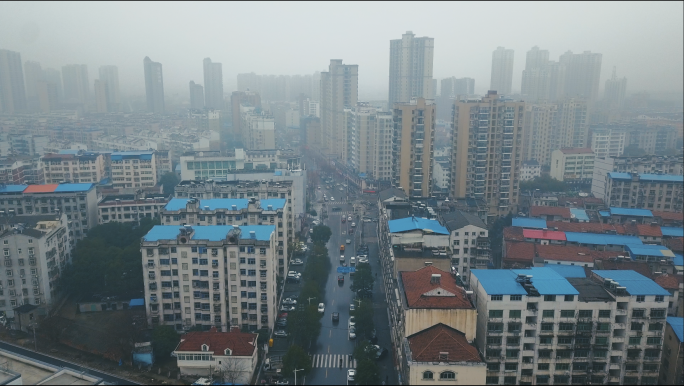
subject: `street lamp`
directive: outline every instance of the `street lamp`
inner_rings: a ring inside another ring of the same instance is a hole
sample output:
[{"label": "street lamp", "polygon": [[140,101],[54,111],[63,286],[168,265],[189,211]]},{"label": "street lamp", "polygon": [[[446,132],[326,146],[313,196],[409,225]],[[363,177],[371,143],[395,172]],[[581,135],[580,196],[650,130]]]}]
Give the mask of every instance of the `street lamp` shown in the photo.
[{"label": "street lamp", "polygon": [[294,369],[293,371],[295,376],[294,383],[296,386],[297,382],[297,375],[296,375],[298,371],[302,371],[305,369]]}]

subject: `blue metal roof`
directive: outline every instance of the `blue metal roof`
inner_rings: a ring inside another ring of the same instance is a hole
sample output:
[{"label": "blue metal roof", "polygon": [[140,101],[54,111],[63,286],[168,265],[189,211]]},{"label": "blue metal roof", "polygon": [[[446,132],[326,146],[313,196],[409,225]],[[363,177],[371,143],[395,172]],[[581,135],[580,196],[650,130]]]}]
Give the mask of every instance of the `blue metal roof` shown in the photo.
[{"label": "blue metal roof", "polygon": [[620,208],[618,207],[610,207],[610,211],[612,215],[617,215],[636,216],[649,217],[653,217],[652,211],[645,209]]},{"label": "blue metal roof", "polygon": [[627,180],[631,181],[632,180],[632,176],[628,173],[616,172],[610,172],[609,171],[608,176],[613,179]]},{"label": "blue metal roof", "polygon": [[684,256],[682,255],[675,254],[675,256],[673,259],[673,264],[676,266],[683,266],[684,264]]},{"label": "blue metal roof", "polygon": [[516,282],[515,280],[517,276],[513,271],[505,269],[475,269],[470,271],[478,280],[482,286],[489,295],[527,295],[527,293],[520,283]]},{"label": "blue metal roof", "polygon": [[643,244],[639,237],[633,236],[602,234],[571,232],[565,232],[566,238],[568,242],[574,242],[582,244],[603,245],[623,245],[632,244],[636,245]]},{"label": "blue metal roof", "polygon": [[570,216],[580,221],[584,221],[588,222],[590,220],[585,210],[577,208],[569,208],[572,216]]},{"label": "blue metal roof", "polygon": [[142,298],[139,298],[135,299],[131,299],[129,303],[129,307],[140,306],[144,306],[144,299]]},{"label": "blue metal roof", "polygon": [[280,170],[274,172],[274,176],[280,176],[284,175],[282,173],[282,171],[278,171]]},{"label": "blue metal roof", "polygon": [[531,282],[541,295],[577,295],[579,293],[566,279],[551,268],[543,267],[535,267],[528,269],[511,270],[505,269],[493,269],[483,270],[479,269],[471,270],[471,273],[476,276],[486,292],[490,295],[527,295],[527,293],[521,284],[516,281],[518,274],[532,275]]},{"label": "blue metal roof", "polygon": [[548,264],[548,263],[544,266],[555,271],[561,276],[565,278],[586,278],[586,273],[583,266],[574,265],[554,264]]},{"label": "blue metal roof", "polygon": [[[192,226],[194,233],[191,239],[194,240],[220,241],[226,239],[228,232],[235,228],[240,228],[241,232],[240,239],[250,239],[250,232],[254,230],[256,239],[262,241],[268,241],[275,230],[275,226],[271,225],[259,225],[235,227],[231,225],[216,225],[212,226]],[[173,240],[178,236],[181,226],[175,225],[156,225],[144,237],[144,241]]]},{"label": "blue metal roof", "polygon": [[283,209],[286,203],[286,199],[261,199],[260,201],[261,207],[262,209],[267,210],[268,206],[271,205],[273,209],[274,210]]},{"label": "blue metal roof", "polygon": [[449,235],[449,231],[436,220],[416,217],[409,217],[401,219],[393,220],[388,222],[390,233],[395,233],[416,230],[431,231],[434,233]]},{"label": "blue metal roof", "polygon": [[664,175],[650,174],[639,174],[640,180],[648,181],[667,182],[677,182],[681,183],[684,182],[684,176],[678,175],[670,175],[662,174]]},{"label": "blue metal roof", "polygon": [[113,152],[111,155],[111,160],[118,161],[124,159],[135,159],[150,160],[152,159],[153,151],[127,151],[123,152]]},{"label": "blue metal roof", "polygon": [[92,183],[72,183],[70,184],[61,184],[56,187],[54,191],[55,192],[77,192],[88,191],[95,185]]},{"label": "blue metal roof", "polygon": [[667,323],[670,324],[674,331],[680,343],[684,341],[684,318],[680,317],[676,317],[668,316],[667,319]]},{"label": "blue metal roof", "polygon": [[542,229],[547,228],[547,224],[545,220],[538,218],[532,218],[516,217],[512,219],[512,226],[518,227],[529,228],[535,228]]},{"label": "blue metal roof", "polygon": [[0,193],[20,193],[24,191],[27,187],[29,185],[3,185],[5,186],[0,186]]},{"label": "blue metal roof", "polygon": [[239,210],[248,208],[249,199],[228,199],[216,198],[214,199],[203,199],[199,201],[200,209],[204,210],[205,205],[209,207],[209,210],[224,209],[232,210],[232,206],[235,205],[238,211]]},{"label": "blue metal roof", "polygon": [[661,227],[661,231],[663,235],[663,236],[680,237],[684,237],[684,228],[674,227]]},{"label": "blue metal roof", "polygon": [[625,287],[628,293],[633,296],[640,295],[659,295],[670,296],[669,292],[661,287],[652,280],[632,270],[593,270],[599,277],[606,279],[611,279],[617,282],[620,287]]},{"label": "blue metal roof", "polygon": [[602,210],[598,212],[600,216],[605,217],[610,217],[610,211]]},{"label": "blue metal roof", "polygon": [[674,254],[671,250],[664,246],[660,245],[653,245],[644,244],[640,245],[626,245],[625,247],[630,253],[632,260],[638,255],[647,256],[664,257],[673,258]]},{"label": "blue metal roof", "polygon": [[167,204],[164,209],[170,211],[174,211],[186,208],[186,205],[189,199],[177,198],[172,198]]}]

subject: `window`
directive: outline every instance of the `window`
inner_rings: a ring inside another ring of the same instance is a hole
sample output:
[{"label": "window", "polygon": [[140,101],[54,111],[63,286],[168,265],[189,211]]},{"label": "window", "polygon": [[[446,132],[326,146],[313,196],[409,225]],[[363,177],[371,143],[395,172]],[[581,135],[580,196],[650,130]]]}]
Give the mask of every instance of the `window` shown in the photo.
[{"label": "window", "polygon": [[441,373],[440,374],[440,380],[455,380],[456,376],[457,375],[453,372],[449,371],[445,371]]},{"label": "window", "polygon": [[553,323],[542,323],[541,326],[541,330],[544,331],[553,331]]},{"label": "window", "polygon": [[653,318],[665,318],[666,312],[666,310],[664,309],[651,309],[650,312],[650,317]]},{"label": "window", "polygon": [[423,374],[423,379],[433,379],[433,372],[429,371],[425,371]]},{"label": "window", "polygon": [[491,295],[491,300],[494,301],[502,301],[503,299],[503,295]]},{"label": "window", "polygon": [[488,323],[488,332],[502,332],[503,330],[503,323]]},{"label": "window", "polygon": [[559,323],[559,331],[572,331],[574,326],[572,323]]},{"label": "window", "polygon": [[663,328],[663,324],[661,323],[649,323],[649,331],[662,331]]},{"label": "window", "polygon": [[538,366],[538,370],[544,371],[548,371],[549,369],[549,363],[539,363]]},{"label": "window", "polygon": [[662,295],[656,295],[655,297],[655,301],[658,302],[663,302],[664,300],[664,296]]},{"label": "window", "polygon": [[631,325],[631,331],[642,331],[642,327],[643,325],[642,323],[632,322]]},{"label": "window", "polygon": [[553,318],[555,310],[543,310],[542,313],[542,317],[545,318]]},{"label": "window", "polygon": [[502,338],[500,337],[487,337],[487,344],[490,345],[500,345],[502,341]]},{"label": "window", "polygon": [[609,310],[599,310],[598,318],[610,318],[611,314],[611,311]]},{"label": "window", "polygon": [[489,317],[492,318],[502,318],[503,316],[503,310],[489,310]]},{"label": "window", "polygon": [[[553,342],[553,337],[551,336],[540,336],[539,339],[539,343],[542,344],[552,344]],[[553,325],[551,325],[551,330],[553,329]]]},{"label": "window", "polygon": [[574,300],[574,295],[565,295],[564,297],[564,301],[569,302],[575,301]]},{"label": "window", "polygon": [[521,310],[510,310],[509,313],[509,318],[521,318]]},{"label": "window", "polygon": [[486,384],[499,384],[499,377],[497,376],[487,376],[486,379]]},{"label": "window", "polygon": [[579,317],[582,318],[591,318],[593,313],[592,310],[580,310],[579,313]]},{"label": "window", "polygon": [[569,370],[569,363],[557,363],[555,366],[555,370]]},{"label": "window", "polygon": [[518,366],[518,364],[516,363],[505,363],[505,370],[512,371],[516,371]]},{"label": "window", "polygon": [[522,299],[522,295],[510,295],[510,300],[513,301],[521,301]]},{"label": "window", "polygon": [[556,301],[556,295],[544,295],[544,301]]},{"label": "window", "polygon": [[494,363],[487,363],[487,370],[490,371],[499,371],[500,369],[500,363],[496,362]]},{"label": "window", "polygon": [[574,310],[561,310],[561,315],[559,316],[566,318],[574,318],[575,316],[575,314]]},{"label": "window", "polygon": [[639,302],[644,302],[645,300],[645,295],[639,295],[636,297],[636,301]]},{"label": "window", "polygon": [[659,337],[648,337],[647,340],[647,344],[650,345],[660,345],[661,343],[661,338]]},{"label": "window", "polygon": [[632,317],[635,318],[643,318],[645,314],[645,310],[641,309],[633,309],[632,313]]}]

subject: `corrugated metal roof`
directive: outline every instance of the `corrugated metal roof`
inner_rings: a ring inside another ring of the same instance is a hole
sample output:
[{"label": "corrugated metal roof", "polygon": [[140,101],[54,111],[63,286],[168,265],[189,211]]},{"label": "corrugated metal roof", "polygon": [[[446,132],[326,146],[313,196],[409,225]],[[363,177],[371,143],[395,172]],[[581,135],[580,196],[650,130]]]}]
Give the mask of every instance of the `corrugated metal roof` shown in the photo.
[{"label": "corrugated metal roof", "polygon": [[632,180],[632,176],[628,173],[618,172],[610,172],[609,171],[608,176],[613,179],[627,180],[631,181]]},{"label": "corrugated metal roof", "polygon": [[684,318],[680,317],[676,317],[668,316],[667,319],[667,323],[670,324],[674,331],[680,343],[684,342]]},{"label": "corrugated metal roof", "polygon": [[547,224],[546,220],[541,219],[537,218],[532,218],[516,217],[512,219],[512,226],[518,227],[529,228],[536,228],[540,229],[547,228]]},{"label": "corrugated metal roof", "polygon": [[502,269],[476,269],[471,270],[471,274],[478,278],[478,280],[485,290],[490,295],[527,295],[527,293],[521,284],[515,281],[517,274],[516,274],[510,270]]},{"label": "corrugated metal roof", "polygon": [[189,199],[179,198],[172,198],[167,204],[164,209],[167,210],[171,211],[175,211],[186,208],[187,203]]},{"label": "corrugated metal roof", "polygon": [[661,245],[651,245],[644,244],[640,245],[625,245],[626,248],[629,252],[633,260],[637,255],[648,256],[665,257],[672,258],[674,257],[674,253],[666,247]]},{"label": "corrugated metal roof", "polygon": [[521,284],[515,281],[519,274],[528,275],[532,275],[531,282],[541,295],[576,295],[580,293],[562,276],[552,269],[545,267],[533,267],[535,268],[513,270],[501,269],[482,270],[478,269],[472,270],[471,273],[476,276],[478,280],[489,295],[527,295],[527,293]]},{"label": "corrugated metal roof", "polygon": [[73,183],[71,184],[61,184],[55,188],[54,192],[77,192],[88,191],[95,185],[91,183]]},{"label": "corrugated metal roof", "polygon": [[[240,239],[250,239],[250,232],[254,230],[256,239],[262,241],[266,241],[270,239],[271,235],[275,230],[275,226],[269,225],[259,225],[235,227],[231,225],[216,225],[212,226],[192,226],[194,233],[191,239],[196,240],[221,241],[226,239],[228,232],[235,228],[240,228],[241,232]],[[144,241],[173,240],[178,236],[181,226],[175,225],[156,225],[144,237]]]},{"label": "corrugated metal roof", "polygon": [[532,276],[531,282],[538,291],[540,295],[578,295],[579,293],[565,278],[552,269],[545,267],[535,267],[527,269],[511,270],[517,274],[533,275]]},{"label": "corrugated metal roof", "polygon": [[556,231],[543,230],[533,229],[523,229],[523,236],[526,238],[538,239],[551,240],[565,241],[566,237],[564,232]]},{"label": "corrugated metal roof", "polygon": [[674,227],[660,227],[661,231],[663,235],[663,236],[680,237],[684,237],[684,228]]},{"label": "corrugated metal roof", "polygon": [[576,242],[581,244],[602,245],[623,245],[632,244],[636,245],[643,244],[639,237],[633,236],[601,234],[570,232],[565,232],[566,238],[568,242]]},{"label": "corrugated metal roof", "polygon": [[232,206],[235,205],[237,210],[246,209],[249,203],[249,199],[231,199],[216,198],[212,199],[201,199],[199,202],[199,206],[201,210],[205,210],[205,206],[209,206],[209,210],[224,209],[232,210]]},{"label": "corrugated metal roof", "polygon": [[545,267],[553,270],[561,276],[565,278],[586,278],[586,273],[583,266],[574,265],[552,264],[545,264]]},{"label": "corrugated metal roof", "polygon": [[116,161],[126,159],[135,159],[150,160],[152,159],[153,151],[127,151],[123,152],[112,152],[111,156],[111,160]]},{"label": "corrugated metal roof", "polygon": [[670,296],[669,292],[661,287],[652,280],[632,270],[593,270],[600,278],[615,280],[618,284],[618,286],[625,287],[627,292],[632,296],[641,295],[659,295]]},{"label": "corrugated metal roof", "polygon": [[610,207],[610,211],[612,215],[617,215],[636,216],[649,217],[653,217],[653,213],[649,210],[645,209],[621,208],[617,207]]},{"label": "corrugated metal roof", "polygon": [[28,186],[29,185],[3,185],[5,186],[0,186],[0,194],[3,193],[20,193],[24,191]]},{"label": "corrugated metal roof", "polygon": [[662,174],[664,175],[650,174],[639,174],[640,180],[650,181],[667,182],[684,182],[684,176],[678,175],[668,175]]},{"label": "corrugated metal roof", "polygon": [[674,258],[673,257],[673,262],[675,266],[683,266],[684,264],[684,256],[676,254]]},{"label": "corrugated metal roof", "polygon": [[571,217],[576,219],[580,221],[590,221],[589,217],[584,209],[574,208],[570,208],[571,216]]},{"label": "corrugated metal roof", "polygon": [[268,206],[271,205],[273,209],[274,210],[283,209],[285,205],[286,201],[286,199],[264,199],[260,200],[260,202],[262,210],[268,210]]},{"label": "corrugated metal roof", "polygon": [[408,217],[402,219],[392,220],[388,222],[390,233],[395,233],[416,230],[430,231],[434,233],[449,235],[449,231],[436,220],[416,217]]},{"label": "corrugated metal roof", "polygon": [[605,217],[610,217],[610,211],[602,210],[598,212],[600,216]]}]

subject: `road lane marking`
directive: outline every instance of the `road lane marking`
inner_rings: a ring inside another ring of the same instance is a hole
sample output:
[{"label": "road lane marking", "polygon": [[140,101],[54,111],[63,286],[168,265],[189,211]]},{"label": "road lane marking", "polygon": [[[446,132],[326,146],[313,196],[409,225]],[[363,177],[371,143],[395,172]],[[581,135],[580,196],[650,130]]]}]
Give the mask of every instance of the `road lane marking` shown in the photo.
[{"label": "road lane marking", "polygon": [[330,351],[330,345],[328,345],[328,350],[327,348],[328,355]]},{"label": "road lane marking", "polygon": [[332,335],[332,329],[330,329],[329,332],[329,337],[333,336]]}]

